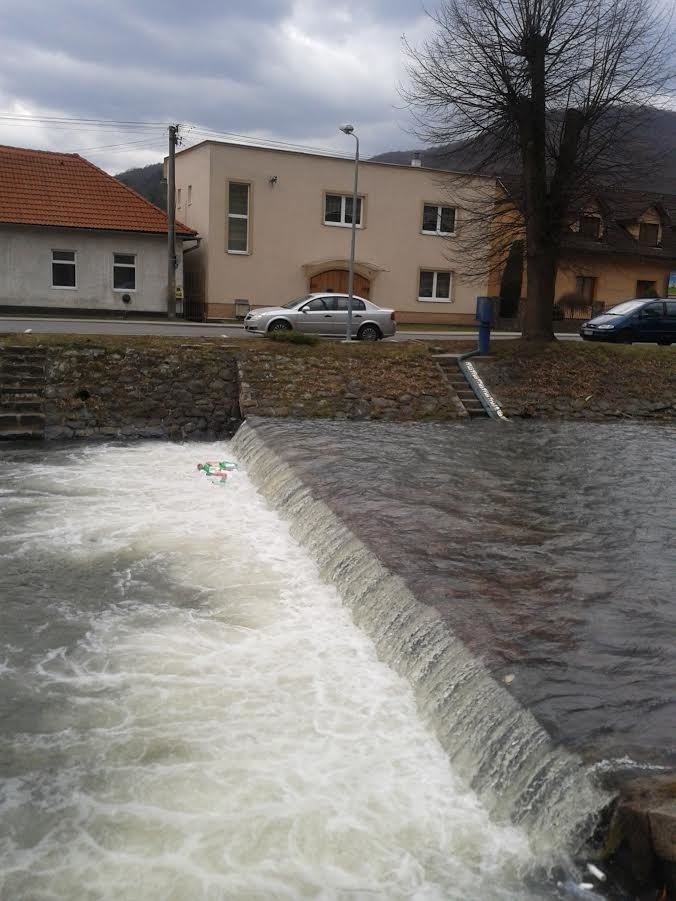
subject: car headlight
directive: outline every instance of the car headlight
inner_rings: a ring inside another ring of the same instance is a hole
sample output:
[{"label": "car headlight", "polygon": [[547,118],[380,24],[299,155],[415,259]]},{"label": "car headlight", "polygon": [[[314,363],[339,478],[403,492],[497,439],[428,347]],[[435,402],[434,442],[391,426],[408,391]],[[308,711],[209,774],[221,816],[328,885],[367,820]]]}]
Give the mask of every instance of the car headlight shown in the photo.
[{"label": "car headlight", "polygon": [[598,329],[603,330],[611,330],[615,328],[616,327],[612,324],[602,324],[597,326]]}]

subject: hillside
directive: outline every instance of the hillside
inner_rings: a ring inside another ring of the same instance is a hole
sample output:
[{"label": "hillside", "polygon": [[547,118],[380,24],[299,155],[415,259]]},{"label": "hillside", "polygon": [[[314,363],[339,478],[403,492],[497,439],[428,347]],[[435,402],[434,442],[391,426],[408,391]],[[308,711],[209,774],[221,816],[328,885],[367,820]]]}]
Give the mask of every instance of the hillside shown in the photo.
[{"label": "hillside", "polygon": [[118,180],[130,187],[162,209],[166,209],[166,186],[163,182],[163,163],[157,163],[143,167],[130,169],[116,175]]},{"label": "hillside", "polygon": [[[645,127],[645,133],[650,136],[649,145],[652,161],[650,166],[642,167],[644,171],[632,182],[625,181],[625,186],[629,188],[660,193],[676,194],[676,111],[652,110]],[[157,163],[145,167],[132,169],[120,173],[116,177],[161,208],[166,210],[166,187],[161,181],[163,174],[163,164]],[[419,150],[423,166],[442,170],[469,171],[476,161],[476,150],[456,145],[448,145],[440,148]],[[405,165],[409,165],[416,150],[394,150],[374,156],[371,160]],[[493,167],[493,174],[509,174],[509,169],[515,170],[515,166]],[[642,151],[637,148],[634,155],[638,157]]]},{"label": "hillside", "polygon": [[[663,193],[676,194],[676,111],[654,109],[647,116],[641,136],[637,137],[628,155],[637,161],[636,176],[633,180],[623,179],[624,186],[631,189]],[[475,149],[459,144],[450,144],[432,149],[394,150],[370,158],[375,161],[409,165],[416,151],[420,156],[423,167],[461,172],[469,171],[476,162],[477,154]],[[516,162],[512,165],[493,166],[492,174],[512,175],[517,169]],[[618,146],[618,158],[627,150]],[[648,159],[647,164],[641,165],[641,156]]]}]

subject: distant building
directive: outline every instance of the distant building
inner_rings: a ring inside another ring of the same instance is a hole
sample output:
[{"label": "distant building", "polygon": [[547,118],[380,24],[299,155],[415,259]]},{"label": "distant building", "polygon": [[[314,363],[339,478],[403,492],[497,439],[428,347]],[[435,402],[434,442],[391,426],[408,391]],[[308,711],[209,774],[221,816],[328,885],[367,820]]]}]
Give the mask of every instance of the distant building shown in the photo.
[{"label": "distant building", "polygon": [[576,296],[591,304],[602,304],[608,307],[624,299],[658,296],[666,297],[670,272],[676,268],[676,196],[626,190],[605,192],[572,217],[569,228],[564,238],[556,286],[556,299]]},{"label": "distant building", "polygon": [[[123,312],[165,314],[167,310],[167,214],[79,155],[0,146],[0,308],[45,311]],[[183,241],[196,238],[195,232],[179,223],[177,227],[178,286],[182,284]]]},{"label": "distant building", "polygon": [[[277,305],[311,291],[346,292],[348,280],[354,163],[352,159],[206,140],[176,154],[177,216],[201,235],[200,248],[186,258],[186,297],[204,302],[207,318],[231,317],[241,308]],[[496,179],[459,176],[423,168],[416,159],[409,166],[367,161],[360,162],[354,293],[382,306],[395,308],[399,322],[474,323],[476,296],[487,293],[488,277],[474,274],[476,260],[470,268],[457,238],[469,228],[461,197],[466,190],[496,192]],[[488,240],[475,242],[479,259],[488,253]]]}]

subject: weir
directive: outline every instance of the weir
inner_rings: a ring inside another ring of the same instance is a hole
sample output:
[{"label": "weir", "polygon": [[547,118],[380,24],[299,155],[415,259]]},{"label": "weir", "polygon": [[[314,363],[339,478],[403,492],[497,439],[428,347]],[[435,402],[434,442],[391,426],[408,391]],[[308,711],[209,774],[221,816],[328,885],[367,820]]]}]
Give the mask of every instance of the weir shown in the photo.
[{"label": "weir", "polygon": [[510,820],[526,829],[539,859],[560,860],[562,848],[574,853],[588,836],[610,796],[600,788],[577,755],[557,746],[533,716],[489,673],[480,660],[473,656],[433,608],[418,601],[402,578],[392,573],[307,486],[250,424],[245,423],[234,438],[234,448],[261,492],[290,521],[292,534],[314,554],[324,576],[337,587],[355,622],[372,638],[380,658],[411,683],[420,713],[434,731],[455,768],[475,790],[497,820]]}]

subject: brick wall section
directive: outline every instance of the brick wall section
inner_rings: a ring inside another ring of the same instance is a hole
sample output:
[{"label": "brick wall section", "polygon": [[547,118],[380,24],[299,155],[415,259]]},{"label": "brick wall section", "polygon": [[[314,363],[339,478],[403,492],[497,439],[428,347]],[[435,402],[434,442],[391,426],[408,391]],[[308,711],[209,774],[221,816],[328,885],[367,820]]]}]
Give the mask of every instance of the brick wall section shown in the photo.
[{"label": "brick wall section", "polygon": [[114,349],[103,346],[71,347],[50,347],[47,356],[45,402],[45,438],[50,439],[75,438],[161,438],[174,440],[195,439],[212,440],[232,435],[240,422],[236,361],[234,355],[226,349],[207,345],[178,345],[173,350],[137,348]]}]

